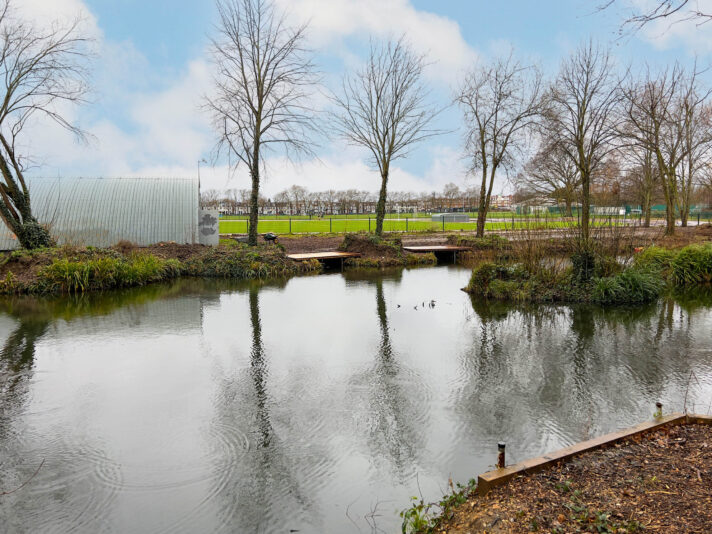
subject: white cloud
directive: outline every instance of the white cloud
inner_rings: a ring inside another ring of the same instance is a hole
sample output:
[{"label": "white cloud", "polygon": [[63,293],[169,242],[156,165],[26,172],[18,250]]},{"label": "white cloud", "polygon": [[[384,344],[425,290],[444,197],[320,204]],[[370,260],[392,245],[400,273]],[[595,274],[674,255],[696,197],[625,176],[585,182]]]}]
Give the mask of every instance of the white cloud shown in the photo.
[{"label": "white cloud", "polygon": [[367,38],[371,35],[378,38],[398,37],[402,34],[406,35],[417,52],[428,55],[429,59],[435,62],[427,71],[432,78],[452,84],[462,72],[477,60],[477,54],[464,39],[457,22],[446,17],[417,9],[407,0],[276,0],[290,16],[298,17],[309,24],[309,35],[317,47],[324,48],[338,46],[345,37],[354,36]]},{"label": "white cloud", "polygon": [[96,39],[102,37],[98,26],[96,18],[86,6],[82,0],[13,0],[11,5],[17,15],[26,20],[32,21],[36,26],[45,27],[57,22],[64,24],[71,23],[77,19],[81,20],[81,30],[85,35]]},{"label": "white cloud", "polygon": [[[197,174],[198,160],[210,153],[214,139],[207,117],[199,108],[201,96],[211,88],[209,66],[204,59],[191,60],[180,74],[169,77],[156,71],[142,53],[130,41],[118,42],[105,40],[96,24],[96,20],[80,0],[57,0],[45,11],[46,0],[24,0],[22,13],[45,20],[61,17],[71,18],[77,13],[84,12],[86,20],[94,25],[99,50],[96,80],[96,104],[79,111],[70,109],[69,116],[81,119],[84,127],[94,135],[96,141],[87,146],[76,144],[70,136],[55,124],[33,124],[30,134],[30,153],[42,155],[42,166],[32,174],[103,176],[191,176]],[[430,59],[439,61],[431,74],[446,82],[451,81],[477,57],[465,41],[456,22],[441,16],[417,10],[406,0],[330,0],[278,0],[293,14],[311,19],[312,36],[320,47],[342,48],[340,55],[355,63],[356,57],[346,48],[345,35],[367,40],[370,34],[380,37],[407,33],[419,52],[430,52]],[[364,152],[337,144],[326,148],[326,156],[295,166],[280,157],[269,157],[263,189],[264,196],[270,196],[296,183],[313,190],[354,188],[376,192],[381,184],[378,173],[367,166]],[[391,190],[432,191],[451,181],[465,187],[465,172],[456,150],[443,146],[422,148],[428,155],[423,172],[409,172],[399,165],[393,165],[389,186]],[[215,168],[203,164],[201,175],[204,188],[249,188],[249,180],[243,168],[232,174],[224,164]]]}]

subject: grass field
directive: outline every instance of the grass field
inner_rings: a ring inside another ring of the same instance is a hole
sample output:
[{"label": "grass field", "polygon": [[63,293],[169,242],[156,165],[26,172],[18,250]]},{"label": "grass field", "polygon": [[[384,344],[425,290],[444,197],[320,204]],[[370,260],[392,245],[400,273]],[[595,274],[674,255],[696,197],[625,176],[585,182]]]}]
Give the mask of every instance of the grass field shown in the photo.
[{"label": "grass field", "polygon": [[[307,233],[328,233],[371,232],[375,231],[375,219],[362,218],[336,219],[275,219],[270,217],[270,219],[260,220],[258,226],[258,233],[273,232],[280,235]],[[407,220],[403,219],[385,219],[384,224],[384,232],[416,232],[439,231],[476,231],[476,222],[440,222],[436,222],[426,219]],[[503,231],[517,229],[548,229],[567,228],[577,224],[567,221],[539,219],[523,221],[515,219],[507,222],[487,222],[485,229],[491,231]],[[242,234],[247,233],[247,220],[220,218],[220,234]],[[607,220],[591,222],[596,226],[609,224]]]}]

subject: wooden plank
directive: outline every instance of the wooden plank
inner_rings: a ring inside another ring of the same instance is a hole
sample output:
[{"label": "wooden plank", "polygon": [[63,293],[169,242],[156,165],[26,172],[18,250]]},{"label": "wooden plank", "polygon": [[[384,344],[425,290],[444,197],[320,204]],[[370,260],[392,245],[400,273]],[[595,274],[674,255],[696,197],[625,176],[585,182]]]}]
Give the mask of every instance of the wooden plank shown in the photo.
[{"label": "wooden plank", "polygon": [[452,245],[431,245],[429,246],[403,246],[403,250],[410,252],[422,253],[423,252],[448,252],[467,251],[472,250],[468,247]]},{"label": "wooden plank", "polygon": [[289,258],[296,261],[303,261],[311,259],[325,260],[330,259],[342,259],[354,257],[360,257],[361,253],[333,251],[326,252],[318,252],[308,253],[290,254],[286,256]]},{"label": "wooden plank", "polygon": [[573,457],[589,451],[610,445],[628,438],[652,431],[667,425],[684,424],[692,418],[682,414],[673,414],[643,423],[638,425],[566,447],[551,453],[502,468],[487,472],[478,477],[477,491],[480,495],[484,495],[492,488],[503,484],[516,476],[533,473],[562,460],[567,460]]}]

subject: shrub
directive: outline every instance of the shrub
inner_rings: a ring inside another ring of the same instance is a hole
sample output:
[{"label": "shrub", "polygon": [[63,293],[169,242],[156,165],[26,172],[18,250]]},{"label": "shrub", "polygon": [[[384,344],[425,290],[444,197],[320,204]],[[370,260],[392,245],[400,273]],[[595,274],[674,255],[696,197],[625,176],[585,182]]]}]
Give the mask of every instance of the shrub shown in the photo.
[{"label": "shrub", "polygon": [[671,268],[673,260],[674,260],[677,254],[671,250],[656,246],[650,246],[635,256],[634,263],[636,267],[647,269],[653,269],[661,271],[667,271]]},{"label": "shrub", "polygon": [[672,279],[674,284],[683,286],[692,284],[709,283],[712,279],[712,244],[704,245],[691,245],[682,249],[672,261]]},{"label": "shrub", "polygon": [[604,277],[596,280],[593,289],[592,300],[603,304],[624,303],[636,303],[652,301],[659,297],[665,287],[665,283],[659,273],[631,268],[611,277]]}]

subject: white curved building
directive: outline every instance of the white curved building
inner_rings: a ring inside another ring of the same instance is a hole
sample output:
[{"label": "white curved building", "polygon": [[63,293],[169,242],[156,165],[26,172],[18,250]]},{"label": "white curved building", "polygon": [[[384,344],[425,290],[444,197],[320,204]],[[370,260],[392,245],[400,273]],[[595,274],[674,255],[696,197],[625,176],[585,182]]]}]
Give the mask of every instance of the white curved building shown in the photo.
[{"label": "white curved building", "polygon": [[[199,183],[197,178],[28,178],[27,183],[29,188],[33,213],[40,223],[49,225],[50,232],[59,244],[105,247],[124,239],[143,246],[165,241],[194,244],[201,242],[199,227]],[[0,219],[0,250],[10,250],[18,247],[17,240]]]}]

